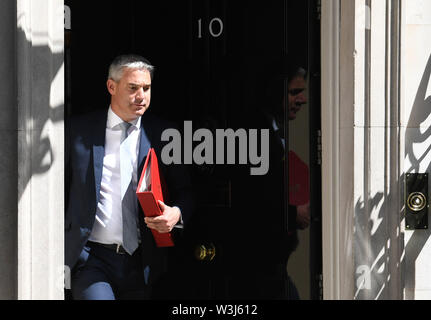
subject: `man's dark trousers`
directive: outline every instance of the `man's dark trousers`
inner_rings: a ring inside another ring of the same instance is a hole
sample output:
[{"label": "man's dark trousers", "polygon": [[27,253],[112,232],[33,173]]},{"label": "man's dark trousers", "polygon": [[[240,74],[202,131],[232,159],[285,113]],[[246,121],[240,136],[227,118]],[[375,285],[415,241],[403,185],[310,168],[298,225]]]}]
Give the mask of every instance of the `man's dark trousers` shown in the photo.
[{"label": "man's dark trousers", "polygon": [[122,254],[118,253],[111,248],[107,248],[99,244],[89,242],[84,249],[83,258],[85,262],[78,266],[72,273],[72,295],[75,300],[90,300],[141,299],[148,299],[150,294],[150,289],[147,285],[146,272],[142,272],[142,267],[141,248],[138,248],[132,256],[126,253]]}]

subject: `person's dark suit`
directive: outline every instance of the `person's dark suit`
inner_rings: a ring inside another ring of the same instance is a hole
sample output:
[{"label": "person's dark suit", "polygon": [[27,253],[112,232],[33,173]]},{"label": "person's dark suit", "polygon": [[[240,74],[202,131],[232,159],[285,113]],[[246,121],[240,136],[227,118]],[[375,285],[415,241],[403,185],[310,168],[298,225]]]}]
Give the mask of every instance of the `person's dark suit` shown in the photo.
[{"label": "person's dark suit", "polygon": [[[91,233],[94,224],[101,183],[103,164],[107,115],[107,109],[75,117],[67,124],[66,179],[65,246],[65,263],[73,272],[86,258],[84,247]],[[165,165],[161,160],[161,151],[166,142],[161,141],[162,132],[168,128],[176,128],[172,124],[153,115],[147,111],[142,117],[138,161],[138,180],[139,178],[150,146],[154,148],[159,161],[160,170],[165,179],[169,195],[166,205],[180,207],[184,224],[186,225],[192,212],[191,183],[187,168],[182,165]],[[166,269],[167,254],[170,248],[157,248],[150,230],[144,223],[144,215],[139,204],[139,220],[142,244],[140,247],[142,251],[143,268],[146,272],[149,285],[154,283]]]}]

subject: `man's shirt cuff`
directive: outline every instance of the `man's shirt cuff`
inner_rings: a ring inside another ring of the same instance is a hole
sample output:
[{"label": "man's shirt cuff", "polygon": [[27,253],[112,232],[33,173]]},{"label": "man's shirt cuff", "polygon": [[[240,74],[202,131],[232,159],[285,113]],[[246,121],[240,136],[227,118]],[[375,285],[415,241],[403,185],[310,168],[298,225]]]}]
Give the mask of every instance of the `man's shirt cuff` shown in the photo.
[{"label": "man's shirt cuff", "polygon": [[181,210],[179,207],[175,206],[172,208],[177,208],[180,212],[180,219],[174,227],[175,228],[180,228],[180,229],[184,228],[183,220]]}]

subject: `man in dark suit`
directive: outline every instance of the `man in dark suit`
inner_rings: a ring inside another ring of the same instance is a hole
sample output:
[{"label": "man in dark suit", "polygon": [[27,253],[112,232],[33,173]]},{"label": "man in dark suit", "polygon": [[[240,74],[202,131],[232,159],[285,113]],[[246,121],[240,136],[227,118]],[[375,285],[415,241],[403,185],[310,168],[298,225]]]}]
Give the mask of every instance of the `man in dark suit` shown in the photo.
[{"label": "man in dark suit", "polygon": [[[165,233],[187,224],[191,211],[191,182],[186,168],[182,165],[164,165],[159,156],[164,145],[161,139],[163,130],[175,127],[170,123],[146,112],[150,104],[152,79],[154,68],[146,58],[135,55],[122,55],[113,60],[109,69],[107,88],[111,96],[111,103],[108,110],[101,110],[71,119],[67,129],[68,147],[66,157],[66,201],[65,224],[65,263],[71,270],[71,290],[73,298],[89,300],[98,299],[108,300],[115,299],[151,298],[151,287],[165,270],[168,248],[157,248],[150,229]],[[166,203],[159,203],[164,215],[153,218],[145,218],[135,193],[149,147],[154,148],[159,160],[160,170],[165,179],[169,197]]]}]

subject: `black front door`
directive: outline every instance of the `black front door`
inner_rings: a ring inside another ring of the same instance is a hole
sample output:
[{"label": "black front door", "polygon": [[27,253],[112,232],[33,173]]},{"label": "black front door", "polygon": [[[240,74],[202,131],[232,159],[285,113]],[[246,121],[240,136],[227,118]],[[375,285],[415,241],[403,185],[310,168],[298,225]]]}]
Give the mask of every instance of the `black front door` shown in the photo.
[{"label": "black front door", "polygon": [[[199,163],[192,154],[182,156],[192,160],[190,165],[197,202],[196,211],[172,255],[169,272],[156,287],[155,294],[160,298],[222,299],[227,298],[277,298],[289,296],[290,287],[284,272],[286,263],[283,251],[288,250],[288,245],[292,215],[287,198],[287,154],[289,138],[283,140],[287,144],[275,146],[276,134],[268,134],[271,159],[263,159],[262,152],[265,141],[259,130],[255,148],[251,144],[251,129],[273,128],[261,111],[276,100],[282,105],[287,91],[287,81],[276,82],[289,58],[307,70],[309,61],[309,40],[319,41],[309,35],[309,12],[316,9],[315,1],[269,1],[265,3],[219,0],[190,0],[167,2],[128,0],[108,3],[78,0],[64,0],[71,10],[71,30],[66,32],[66,102],[68,114],[82,113],[97,108],[105,108],[110,104],[105,85],[108,65],[115,56],[122,53],[137,53],[149,59],[156,68],[152,91],[151,111],[177,123],[185,140],[187,130],[194,132],[201,128],[208,129],[214,139],[213,162]],[[240,149],[241,138],[237,137],[235,158],[229,160],[227,141],[224,149],[224,157],[217,162],[217,130],[244,130],[246,149]],[[265,175],[251,175],[251,167],[270,167]],[[260,158],[260,163],[250,163],[250,149],[256,150],[255,160]],[[192,152],[201,143],[193,140]],[[241,154],[247,156],[247,164],[241,162]],[[288,123],[286,114],[283,118],[287,134]],[[313,259],[320,261],[320,250]],[[304,272],[309,272],[309,266],[304,266]]]}]

